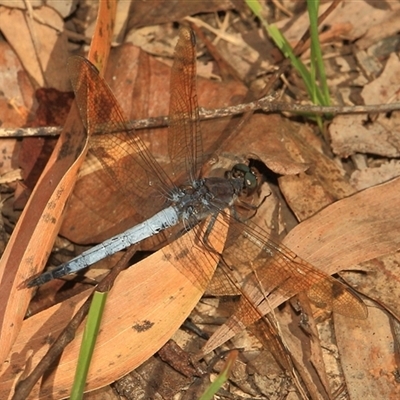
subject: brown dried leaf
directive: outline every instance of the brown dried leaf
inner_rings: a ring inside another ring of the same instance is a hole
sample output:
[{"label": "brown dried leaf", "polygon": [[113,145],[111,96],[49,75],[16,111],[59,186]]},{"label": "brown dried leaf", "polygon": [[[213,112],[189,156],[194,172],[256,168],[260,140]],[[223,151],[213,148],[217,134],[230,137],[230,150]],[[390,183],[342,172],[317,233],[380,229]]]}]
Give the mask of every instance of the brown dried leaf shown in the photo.
[{"label": "brown dried leaf", "polygon": [[[63,21],[56,11],[49,7],[41,7],[35,11],[36,19],[27,16],[26,11],[15,9],[11,9],[0,6],[0,29],[17,54],[25,69],[33,78],[36,83],[37,87],[53,87],[66,92],[70,87],[67,74],[65,68],[68,53],[67,48],[67,37],[63,30]],[[27,18],[31,18],[28,25]],[[46,70],[46,77],[42,72]]]},{"label": "brown dried leaf", "polygon": [[[26,281],[42,269],[48,257],[61,223],[65,203],[74,185],[77,173],[85,155],[86,138],[77,108],[73,105],[66,123],[55,148],[15,228],[0,262],[0,274],[1,278],[0,293],[0,319],[1,323],[0,336],[0,359],[4,368],[8,365],[5,361],[20,331],[31,296],[31,291],[26,288]],[[108,13],[107,17],[112,18],[112,13]],[[102,38],[107,42],[111,39]],[[4,13],[4,9],[0,10]]]}]

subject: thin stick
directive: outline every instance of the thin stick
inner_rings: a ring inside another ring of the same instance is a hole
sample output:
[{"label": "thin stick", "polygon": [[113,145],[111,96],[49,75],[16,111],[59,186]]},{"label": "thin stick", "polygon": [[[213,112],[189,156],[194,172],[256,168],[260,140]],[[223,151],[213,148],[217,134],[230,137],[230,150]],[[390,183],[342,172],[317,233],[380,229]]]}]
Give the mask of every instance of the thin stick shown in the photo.
[{"label": "thin stick", "polygon": [[[249,112],[262,111],[270,113],[284,112],[301,113],[312,113],[317,115],[328,114],[344,114],[377,113],[385,113],[400,110],[400,102],[385,104],[364,105],[350,106],[329,106],[329,107],[305,104],[291,104],[283,102],[275,102],[273,96],[266,96],[259,100],[228,107],[216,109],[208,109],[200,107],[200,120],[210,120],[218,118],[228,117]],[[42,127],[38,128],[4,128],[0,129],[0,137],[22,137],[57,136],[60,134],[62,127]],[[127,121],[137,130],[144,129],[166,127],[169,123],[169,116],[161,116],[160,117],[148,118],[139,120]]]}]

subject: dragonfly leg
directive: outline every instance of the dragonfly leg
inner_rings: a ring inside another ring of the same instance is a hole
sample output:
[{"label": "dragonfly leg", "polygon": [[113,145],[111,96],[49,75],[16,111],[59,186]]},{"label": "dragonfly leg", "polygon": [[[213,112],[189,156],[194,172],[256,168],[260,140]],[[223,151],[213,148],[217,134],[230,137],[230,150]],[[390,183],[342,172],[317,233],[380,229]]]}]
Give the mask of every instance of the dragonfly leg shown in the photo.
[{"label": "dragonfly leg", "polygon": [[212,214],[211,217],[210,222],[209,222],[203,237],[202,240],[202,242],[204,246],[208,251],[218,254],[221,254],[215,250],[212,246],[209,241],[209,237],[215,224],[216,220],[218,217],[219,213],[214,213],[216,214]]},{"label": "dragonfly leg", "polygon": [[[271,194],[269,194],[265,196],[264,197],[258,205],[254,205],[240,199],[237,199],[234,208],[233,206],[231,210],[232,212],[234,217],[239,221],[244,223],[253,218],[254,218],[257,213],[258,209],[262,206],[265,201]],[[244,218],[240,217],[239,213],[237,211],[235,206],[240,206],[241,207],[247,210],[254,211],[254,212],[251,216]]]}]

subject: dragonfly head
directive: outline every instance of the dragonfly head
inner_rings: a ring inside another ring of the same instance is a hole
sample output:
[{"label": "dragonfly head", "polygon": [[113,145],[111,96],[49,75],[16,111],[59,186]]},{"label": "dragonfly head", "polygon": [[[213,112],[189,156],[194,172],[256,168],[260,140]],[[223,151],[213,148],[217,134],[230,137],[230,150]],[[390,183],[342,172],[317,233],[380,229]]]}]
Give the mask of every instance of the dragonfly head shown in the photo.
[{"label": "dragonfly head", "polygon": [[242,181],[242,190],[247,196],[256,190],[258,186],[257,178],[253,170],[247,164],[239,163],[234,165],[231,171],[227,172],[227,179],[237,179]]}]

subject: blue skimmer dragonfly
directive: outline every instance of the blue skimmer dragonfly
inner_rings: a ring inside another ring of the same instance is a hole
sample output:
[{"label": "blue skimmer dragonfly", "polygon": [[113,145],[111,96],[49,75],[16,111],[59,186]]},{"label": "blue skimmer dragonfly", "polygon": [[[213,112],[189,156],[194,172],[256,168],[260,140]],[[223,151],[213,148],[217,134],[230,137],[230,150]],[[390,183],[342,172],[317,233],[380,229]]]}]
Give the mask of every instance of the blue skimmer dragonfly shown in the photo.
[{"label": "blue skimmer dragonfly", "polygon": [[[199,112],[196,89],[196,50],[194,34],[189,28],[181,28],[171,75],[170,117],[168,139],[168,150],[171,173],[166,173],[128,122],[110,89],[96,69],[88,60],[77,56],[70,59],[68,66],[79,110],[86,129],[91,131],[91,151],[99,160],[111,179],[128,198],[131,205],[142,214],[143,222],[109,239],[56,268],[43,273],[29,282],[28,287],[38,286],[55,278],[59,278],[86,268],[100,260],[154,235],[162,235],[175,225],[182,234],[205,220],[208,225],[203,236],[198,238],[208,255],[211,264],[218,260],[224,271],[226,293],[232,293],[232,286],[239,286],[229,275],[237,265],[247,265],[250,272],[256,270],[262,286],[259,293],[262,298],[275,291],[279,291],[290,297],[302,291],[310,291],[312,299],[339,313],[361,318],[366,316],[366,308],[363,302],[340,282],[318,270],[295,255],[288,249],[271,241],[268,233],[250,219],[242,219],[237,206],[246,202],[246,195],[255,190],[259,183],[253,170],[245,164],[237,164],[223,177],[201,177],[201,168],[205,160],[202,147],[202,137],[199,124]],[[205,290],[208,282],[200,268],[196,269],[196,260],[190,260],[190,249],[177,249],[177,256],[172,261],[182,271],[189,276],[192,282]],[[223,222],[230,226],[226,245],[230,254],[220,254],[212,249],[206,238],[219,214],[223,216]],[[239,237],[243,239],[240,246],[234,245]],[[257,310],[257,304],[253,304],[248,309]]]}]

